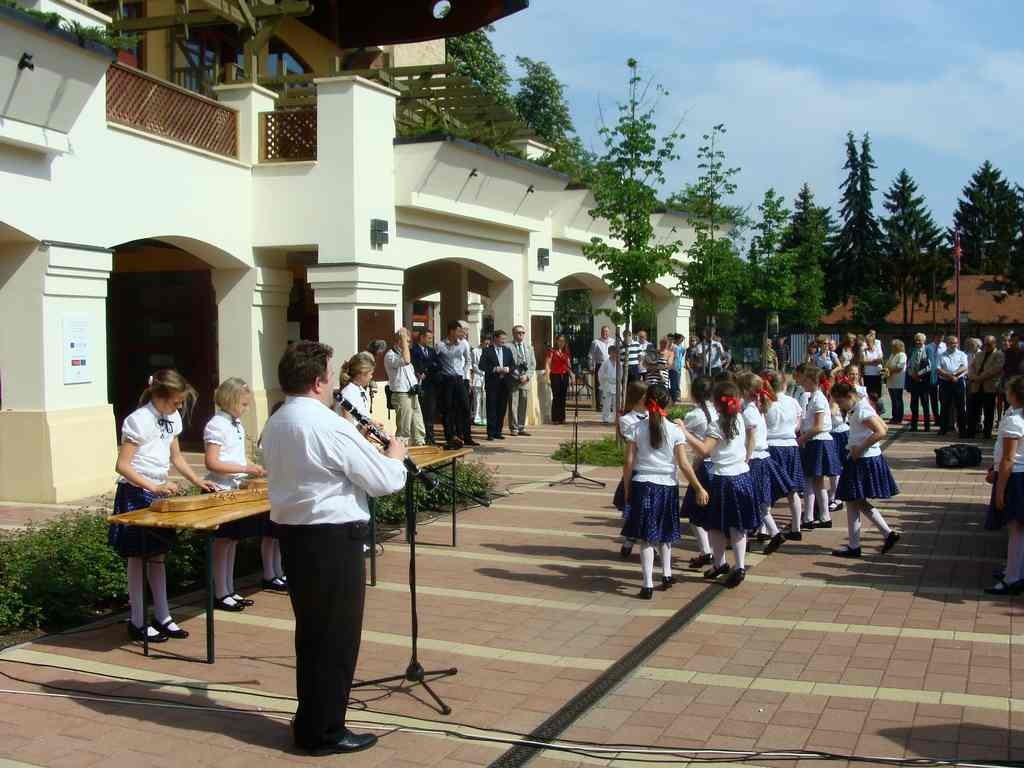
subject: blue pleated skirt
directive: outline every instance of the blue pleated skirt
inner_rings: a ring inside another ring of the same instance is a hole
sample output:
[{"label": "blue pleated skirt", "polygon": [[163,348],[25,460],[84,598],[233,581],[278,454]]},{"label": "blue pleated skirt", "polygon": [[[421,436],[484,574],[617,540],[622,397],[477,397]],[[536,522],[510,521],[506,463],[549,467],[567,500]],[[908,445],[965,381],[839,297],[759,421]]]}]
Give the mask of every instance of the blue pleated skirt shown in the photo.
[{"label": "blue pleated skirt", "polygon": [[629,508],[624,519],[624,523],[621,533],[625,538],[646,541],[652,544],[672,543],[680,539],[679,510],[679,489],[677,484],[665,485],[643,482],[632,482],[631,487],[631,496]]},{"label": "blue pleated skirt", "polygon": [[766,505],[770,507],[779,499],[788,496],[789,491],[785,490],[787,483],[787,479],[782,473],[775,462],[770,458],[754,458],[748,462],[757,500],[759,507]]},{"label": "blue pleated skirt", "polygon": [[267,534],[263,533],[269,529],[269,512],[240,519],[220,526],[214,533],[215,538],[238,540],[260,537]]},{"label": "blue pleated skirt", "polygon": [[[707,508],[698,505],[694,490],[688,487],[683,498],[681,510],[681,516],[687,519],[692,524],[704,528],[702,520]],[[702,486],[710,493],[711,489],[711,473],[713,465],[710,460],[706,459],[694,466],[695,473]]]},{"label": "blue pleated skirt", "polygon": [[802,465],[805,478],[836,476],[840,474],[842,466],[838,458],[834,440],[810,440],[804,444],[801,454]]},{"label": "blue pleated skirt", "polygon": [[[176,541],[176,530],[146,528],[144,537],[142,527],[111,524],[108,530],[108,544],[122,557],[148,557],[166,554]],[[150,506],[156,496],[130,483],[118,483],[114,501],[113,515],[118,515]]]},{"label": "blue pleated skirt", "polygon": [[883,454],[854,460],[849,457],[843,465],[836,491],[836,498],[843,501],[851,501],[871,499],[886,499],[899,494],[899,489]]},{"label": "blue pleated skirt", "polygon": [[774,489],[774,493],[779,494],[775,498],[783,498],[794,492],[803,495],[806,485],[801,456],[800,446],[769,446],[769,453],[784,481],[783,487]]},{"label": "blue pleated skirt", "polygon": [[702,516],[702,527],[708,530],[718,530],[728,534],[730,528],[751,532],[759,528],[762,520],[756,497],[753,480],[749,472],[738,475],[729,476],[713,475],[711,480],[710,501]]},{"label": "blue pleated skirt", "polygon": [[848,452],[849,430],[830,433],[833,439],[835,446],[836,454],[841,467],[848,457]]},{"label": "blue pleated skirt", "polygon": [[1007,484],[1004,509],[1000,511],[995,508],[995,496],[997,476],[995,476],[989,505],[985,521],[985,530],[998,530],[1004,527],[1008,521],[1014,520],[1020,522],[1024,522],[1024,472],[1013,472]]}]

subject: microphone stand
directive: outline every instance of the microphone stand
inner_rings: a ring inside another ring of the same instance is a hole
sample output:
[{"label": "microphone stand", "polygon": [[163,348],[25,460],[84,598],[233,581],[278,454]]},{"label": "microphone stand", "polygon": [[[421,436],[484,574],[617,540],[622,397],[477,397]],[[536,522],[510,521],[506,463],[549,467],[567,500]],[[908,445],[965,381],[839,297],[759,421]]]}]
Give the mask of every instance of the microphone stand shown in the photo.
[{"label": "microphone stand", "polygon": [[[574,486],[580,483],[602,488],[606,487],[606,482],[584,476],[579,471],[579,391],[580,387],[577,380],[574,395],[574,414],[573,429],[574,461],[570,476],[562,480],[548,483],[549,487],[567,485]],[[570,374],[575,378],[577,374]]]}]

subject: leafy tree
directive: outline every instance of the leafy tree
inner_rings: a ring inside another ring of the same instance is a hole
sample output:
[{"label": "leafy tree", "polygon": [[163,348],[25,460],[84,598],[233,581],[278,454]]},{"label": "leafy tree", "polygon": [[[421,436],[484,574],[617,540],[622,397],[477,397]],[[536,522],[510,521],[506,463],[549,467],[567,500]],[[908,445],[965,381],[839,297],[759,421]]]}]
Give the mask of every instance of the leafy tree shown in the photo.
[{"label": "leafy tree", "polygon": [[792,307],[782,314],[783,325],[804,330],[814,330],[825,311],[825,270],[830,258],[828,245],[834,226],[829,209],[817,206],[810,186],[805,183],[795,199],[793,215],[779,245],[784,251],[793,255],[794,291]]},{"label": "leafy tree", "polygon": [[759,207],[760,220],[754,227],[756,233],[751,239],[748,258],[749,284],[748,296],[751,305],[766,314],[780,313],[791,308],[796,282],[794,273],[795,253],[781,249],[783,237],[790,218],[790,212],[785,206],[784,199],[769,187]]},{"label": "leafy tree", "polygon": [[718,314],[730,314],[735,311],[745,278],[745,265],[738,255],[734,243],[721,235],[732,226],[722,214],[726,210],[724,200],[735,192],[736,185],[733,179],[740,169],[726,166],[724,151],[719,147],[726,130],[724,124],[718,124],[708,133],[703,135],[703,143],[698,150],[698,167],[702,172],[692,194],[691,214],[696,237],[688,251],[689,261],[679,267],[680,288],[700,304],[712,327]]},{"label": "leafy tree", "polygon": [[840,188],[842,192],[840,214],[843,226],[834,241],[832,262],[828,270],[829,279],[826,285],[826,302],[830,307],[842,303],[853,295],[855,304],[861,298],[875,310],[882,306],[874,292],[878,288],[884,295],[884,271],[880,228],[873,211],[872,193],[875,189],[871,174],[875,166],[870,149],[870,138],[866,133],[862,140],[859,154],[852,131],[848,132],[846,149],[847,159],[844,167],[847,171],[847,176]]},{"label": "leafy tree", "polygon": [[448,58],[455,64],[458,74],[471,78],[485,94],[490,95],[501,104],[511,107],[512,101],[509,90],[511,83],[511,79],[502,56],[496,52],[488,35],[494,29],[493,25],[456,37],[446,39],[446,47]]},{"label": "leafy tree", "polygon": [[518,78],[518,89],[513,99],[516,110],[525,122],[544,143],[552,144],[564,140],[575,131],[564,95],[564,86],[547,63],[520,56],[516,58],[516,62],[523,70],[523,75]]},{"label": "leafy tree", "polygon": [[[682,137],[675,129],[659,138],[654,119],[654,107],[644,101],[652,83],[643,84],[636,59],[628,59],[627,100],[618,105],[618,119],[614,126],[604,126],[599,132],[604,145],[604,154],[598,159],[591,188],[595,198],[595,206],[589,213],[608,222],[610,240],[597,237],[583,247],[584,254],[602,270],[604,278],[614,291],[618,310],[612,314],[613,321],[630,327],[635,308],[644,288],[672,271],[674,257],[679,247],[679,242],[654,243],[651,217],[660,206],[655,185],[665,184],[664,165],[678,158],[674,148]],[[658,93],[665,92],[658,86],[654,86]]]},{"label": "leafy tree", "polygon": [[701,192],[697,183],[685,183],[681,190],[671,195],[666,201],[666,205],[670,208],[688,213],[691,217],[712,220],[721,223],[726,235],[737,240],[751,224],[746,210],[743,206],[726,204],[721,202],[715,203],[711,210],[707,198]]},{"label": "leafy tree", "polygon": [[986,160],[972,176],[971,180],[963,189],[954,218],[954,224],[961,232],[962,268],[964,272],[978,274],[1007,274],[1020,229],[1021,206],[1016,193],[999,169]]},{"label": "leafy tree", "polygon": [[931,252],[939,247],[944,235],[935,223],[923,197],[917,193],[917,185],[907,171],[903,168],[885,195],[883,206],[888,213],[882,220],[885,260],[889,283],[894,287],[898,301],[902,306],[904,327],[910,323],[910,313],[916,299],[926,288],[927,268],[930,264]]}]

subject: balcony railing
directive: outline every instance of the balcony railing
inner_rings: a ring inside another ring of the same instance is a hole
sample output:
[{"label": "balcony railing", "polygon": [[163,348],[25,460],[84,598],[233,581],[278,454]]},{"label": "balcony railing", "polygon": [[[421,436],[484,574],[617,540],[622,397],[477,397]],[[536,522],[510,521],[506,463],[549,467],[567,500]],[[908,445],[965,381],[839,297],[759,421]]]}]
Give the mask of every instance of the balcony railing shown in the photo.
[{"label": "balcony railing", "polygon": [[215,154],[238,159],[238,115],[236,111],[217,102],[159,79],[139,70],[119,64],[113,64],[107,73],[106,106],[108,121],[122,125]]},{"label": "balcony railing", "polygon": [[261,162],[309,161],[317,159],[317,111],[315,107],[264,112],[260,114],[261,138]]}]

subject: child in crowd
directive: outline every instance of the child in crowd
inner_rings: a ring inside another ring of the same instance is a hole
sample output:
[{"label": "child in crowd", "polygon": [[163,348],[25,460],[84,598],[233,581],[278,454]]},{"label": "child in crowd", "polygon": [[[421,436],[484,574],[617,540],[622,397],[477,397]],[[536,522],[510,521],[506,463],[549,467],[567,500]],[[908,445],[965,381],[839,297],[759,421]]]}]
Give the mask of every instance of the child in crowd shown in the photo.
[{"label": "child in crowd", "polygon": [[619,356],[617,347],[611,346],[608,349],[608,356],[602,363],[598,371],[598,384],[601,392],[602,412],[602,422],[608,424],[613,423],[615,416],[615,408],[617,367]]},{"label": "child in crowd", "polygon": [[[648,415],[644,403],[648,386],[638,379],[628,384],[626,391],[623,410],[623,415],[619,417],[617,424],[618,435],[624,440],[628,442],[640,422],[646,419]],[[613,495],[613,505],[625,515],[625,491],[624,482],[620,481]],[[635,539],[627,536],[620,550],[621,557],[625,559],[630,556]]]},{"label": "child in crowd", "polygon": [[1007,408],[999,422],[999,429],[994,452],[994,463],[988,474],[988,480],[994,485],[984,527],[988,530],[997,530],[1005,526],[1008,531],[1007,556],[1006,568],[994,585],[984,591],[994,595],[1014,595],[1024,591],[1024,376],[1015,376],[1006,381],[1005,392]]},{"label": "child in crowd", "polygon": [[[691,386],[691,396],[696,406],[688,411],[683,421],[684,430],[698,441],[703,441],[706,437],[709,426],[717,422],[717,411],[711,401],[713,390],[712,379],[706,376],[700,376],[694,380]],[[700,554],[689,561],[690,568],[697,569],[710,565],[712,561],[711,547],[707,531],[703,526],[703,514],[706,510],[706,505],[698,505],[695,488],[688,488],[683,499],[681,516],[688,519],[697,542]],[[695,472],[702,487],[710,490],[711,484],[712,462],[706,458],[696,463]]]},{"label": "child in crowd", "polygon": [[659,383],[648,387],[643,403],[648,414],[627,437],[626,456],[623,469],[625,520],[621,534],[628,539],[642,539],[641,562],[643,583],[639,595],[640,599],[653,599],[654,548],[659,545],[663,572],[662,588],[667,590],[676,582],[671,569],[671,544],[679,538],[679,496],[676,469],[680,470],[695,493],[699,505],[707,505],[708,495],[689,463],[685,450],[686,438],[684,430],[667,419],[666,408],[672,403],[668,389]]},{"label": "child in crowd", "polygon": [[773,402],[774,391],[766,388],[762,379],[752,372],[743,372],[738,378],[738,384],[744,403],[742,414],[746,431],[746,458],[750,471],[762,524],[770,538],[763,551],[768,556],[780,547],[784,540],[770,510],[777,499],[785,494],[776,495],[776,489],[783,489],[787,481],[771,457],[769,450],[767,424],[764,416],[769,402]]},{"label": "child in crowd", "polygon": [[869,499],[885,499],[897,495],[899,491],[879,444],[885,437],[887,430],[885,423],[878,415],[868,398],[860,396],[853,385],[844,380],[836,383],[832,389],[832,399],[845,412],[849,427],[849,451],[840,476],[837,498],[846,502],[849,538],[847,544],[833,551],[834,557],[859,558],[862,551],[860,542],[861,514],[868,518],[885,538],[881,552],[886,553],[900,540],[900,534],[892,531],[880,513],[869,505]]},{"label": "child in crowd", "polygon": [[[737,587],[745,578],[745,556],[748,531],[756,530],[761,522],[753,484],[746,458],[746,427],[741,413],[742,407],[739,388],[732,382],[727,380],[719,383],[714,388],[713,401],[718,414],[717,422],[709,426],[703,442],[688,434],[688,442],[698,456],[710,458],[713,465],[708,509],[703,515],[704,526],[708,531],[713,553],[713,565],[703,576],[711,581],[728,573],[725,586]],[[730,571],[725,561],[726,538],[727,534],[732,542],[736,567]]]},{"label": "child in crowd", "polygon": [[[168,477],[171,464],[191,483],[207,491],[216,491],[215,485],[199,478],[186,461],[179,448],[178,436],[184,430],[180,409],[189,415],[196,400],[196,391],[178,371],[166,369],[154,373],[140,399],[140,406],[123,421],[116,470],[120,476],[114,501],[113,514],[120,514],[149,506],[156,497],[176,495],[178,488]],[[164,642],[169,638],[184,639],[190,634],[174,622],[169,609],[164,557],[175,541],[175,531],[145,532],[138,526],[112,525],[108,532],[110,545],[126,560],[130,606],[129,638],[157,643]],[[154,621],[148,627],[143,612],[144,562],[154,606]]]},{"label": "child in crowd", "polygon": [[[831,380],[814,364],[803,364],[797,373],[801,385],[808,395],[802,418],[798,443],[801,448],[801,455],[805,479],[809,480],[804,499],[804,520],[808,528],[831,528],[832,524],[828,506],[827,478],[840,473],[840,465],[831,434],[832,425],[831,408],[827,396]],[[819,511],[821,522],[815,523],[815,505]]]},{"label": "child in crowd", "polygon": [[[231,490],[239,488],[248,477],[263,477],[266,473],[261,466],[249,462],[246,455],[245,430],[240,420],[251,406],[252,394],[246,382],[239,378],[228,378],[218,388],[213,396],[218,410],[204,429],[205,463],[208,473],[205,479],[219,490]],[[215,588],[215,607],[220,610],[239,611],[253,604],[252,600],[244,598],[235,591],[233,576],[238,540],[260,536],[263,532],[264,524],[263,516],[253,516],[220,526],[216,532],[213,547],[213,564]]]},{"label": "child in crowd", "polygon": [[374,422],[378,427],[385,428],[384,424],[371,418],[371,401],[369,388],[376,365],[375,356],[366,352],[359,352],[342,365],[339,378],[339,382],[341,389],[341,397],[349,402],[360,415]]},{"label": "child in crowd", "polygon": [[779,471],[781,485],[773,490],[773,494],[778,498],[787,497],[791,514],[790,530],[784,535],[787,540],[801,540],[800,523],[802,512],[802,496],[805,491],[805,482],[797,434],[803,411],[797,400],[786,392],[786,377],[784,373],[775,371],[766,371],[762,375],[775,394],[775,399],[769,403],[765,416],[768,439],[768,449],[770,457]]}]

